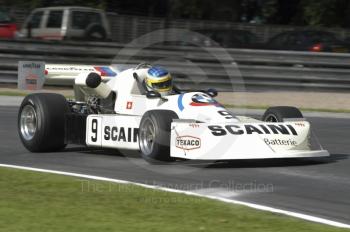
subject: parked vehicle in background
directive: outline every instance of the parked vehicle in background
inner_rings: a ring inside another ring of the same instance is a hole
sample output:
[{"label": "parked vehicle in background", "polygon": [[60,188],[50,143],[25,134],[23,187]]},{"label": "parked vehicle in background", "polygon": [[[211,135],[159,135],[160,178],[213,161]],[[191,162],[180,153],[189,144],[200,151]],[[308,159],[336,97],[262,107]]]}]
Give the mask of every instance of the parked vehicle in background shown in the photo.
[{"label": "parked vehicle in background", "polygon": [[167,42],[166,45],[194,46],[205,47],[214,47],[237,48],[260,48],[262,45],[258,43],[259,39],[255,34],[249,31],[241,30],[198,30],[194,31],[201,35],[197,35],[191,32],[184,41],[178,42]]},{"label": "parked vehicle in background", "polygon": [[52,40],[77,39],[92,40],[105,40],[110,39],[111,34],[108,21],[104,11],[97,9],[85,7],[49,7],[45,8],[38,8],[32,11],[26,20],[21,30],[21,36],[24,37],[36,38]]},{"label": "parked vehicle in background", "polygon": [[350,45],[347,43],[338,39],[335,35],[329,32],[312,30],[308,30],[306,31],[294,31],[284,32],[279,34],[275,36],[267,42],[265,47],[266,49],[281,50],[311,51],[312,52],[350,52]]},{"label": "parked vehicle in background", "polygon": [[200,30],[196,32],[203,34],[212,40],[216,42],[217,43],[211,44],[208,39],[208,42],[207,40],[203,41],[204,44],[210,46],[216,46],[218,45],[222,47],[231,48],[257,48],[261,45],[258,42],[259,40],[257,36],[253,33],[249,31],[241,30]]},{"label": "parked vehicle in background", "polygon": [[17,30],[17,28],[16,24],[12,18],[8,15],[8,13],[2,10],[0,10],[0,38],[12,39],[15,38]]}]

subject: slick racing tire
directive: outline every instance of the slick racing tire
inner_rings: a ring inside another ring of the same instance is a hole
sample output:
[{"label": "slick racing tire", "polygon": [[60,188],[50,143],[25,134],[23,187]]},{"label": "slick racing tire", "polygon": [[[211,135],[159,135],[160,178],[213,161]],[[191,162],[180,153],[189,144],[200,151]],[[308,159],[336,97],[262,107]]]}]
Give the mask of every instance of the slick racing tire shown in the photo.
[{"label": "slick racing tire", "polygon": [[49,93],[38,93],[36,94],[31,94],[25,97],[20,107],[18,115],[18,133],[23,144],[30,152],[47,152],[61,150],[66,146],[64,137],[65,135],[65,114],[69,112],[69,107],[67,101],[62,95]]},{"label": "slick racing tire", "polygon": [[142,118],[140,123],[139,132],[139,145],[142,157],[147,161],[153,163],[157,163],[160,161],[174,161],[175,159],[170,156],[170,137],[171,123],[174,119],[178,119],[177,114],[172,111],[168,110],[152,110],[145,113]]},{"label": "slick racing tire", "polygon": [[268,122],[282,122],[285,120],[283,119],[294,118],[303,118],[303,116],[299,109],[295,108],[297,107],[283,106],[279,106],[275,107],[271,107],[266,110],[263,116],[262,120]]}]

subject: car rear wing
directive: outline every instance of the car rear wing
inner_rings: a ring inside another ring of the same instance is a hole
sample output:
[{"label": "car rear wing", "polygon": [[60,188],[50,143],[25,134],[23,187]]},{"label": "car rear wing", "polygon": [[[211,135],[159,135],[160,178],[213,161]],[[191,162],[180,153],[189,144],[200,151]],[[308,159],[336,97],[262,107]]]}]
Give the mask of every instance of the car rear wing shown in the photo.
[{"label": "car rear wing", "polygon": [[100,75],[103,81],[107,81],[115,77],[120,72],[111,66],[87,65],[63,64],[45,64],[45,62],[31,61],[19,61],[18,66],[18,88],[22,89],[33,90],[41,89],[44,84],[66,86],[72,86],[76,77],[77,77],[82,73],[96,72]]}]

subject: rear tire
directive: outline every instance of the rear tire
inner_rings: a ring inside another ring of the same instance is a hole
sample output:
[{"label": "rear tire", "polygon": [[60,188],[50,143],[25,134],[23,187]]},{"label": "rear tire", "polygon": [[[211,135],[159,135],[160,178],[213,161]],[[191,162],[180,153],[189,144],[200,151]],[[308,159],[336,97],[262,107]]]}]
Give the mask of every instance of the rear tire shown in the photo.
[{"label": "rear tire", "polygon": [[303,118],[303,116],[299,109],[295,107],[287,106],[277,106],[275,107],[271,107],[266,110],[262,118],[263,121],[270,122],[282,122],[285,120],[283,119],[292,118]]},{"label": "rear tire", "polygon": [[18,133],[23,144],[30,152],[47,152],[61,150],[66,146],[65,141],[65,114],[69,112],[69,107],[66,100],[62,95],[50,93],[39,93],[35,94],[31,94],[25,97],[20,107],[18,115]]},{"label": "rear tire", "polygon": [[168,110],[151,110],[144,114],[140,123],[139,132],[139,145],[142,157],[149,162],[156,163],[160,161],[174,161],[175,159],[170,156],[170,140],[171,122],[175,119],[179,119],[176,113],[172,111]]}]

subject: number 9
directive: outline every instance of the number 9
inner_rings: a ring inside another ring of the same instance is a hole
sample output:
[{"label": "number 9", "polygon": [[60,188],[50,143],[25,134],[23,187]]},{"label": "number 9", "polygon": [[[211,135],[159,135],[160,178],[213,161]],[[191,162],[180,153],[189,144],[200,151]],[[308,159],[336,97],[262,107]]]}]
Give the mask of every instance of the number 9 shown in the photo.
[{"label": "number 9", "polygon": [[91,130],[93,135],[91,137],[92,142],[96,142],[97,141],[97,137],[98,127],[97,119],[92,119],[92,121]]},{"label": "number 9", "polygon": [[236,117],[233,115],[234,114],[228,111],[222,110],[217,112],[219,113],[219,114],[223,116],[227,119],[232,119]]}]

